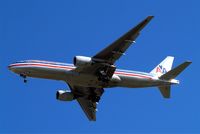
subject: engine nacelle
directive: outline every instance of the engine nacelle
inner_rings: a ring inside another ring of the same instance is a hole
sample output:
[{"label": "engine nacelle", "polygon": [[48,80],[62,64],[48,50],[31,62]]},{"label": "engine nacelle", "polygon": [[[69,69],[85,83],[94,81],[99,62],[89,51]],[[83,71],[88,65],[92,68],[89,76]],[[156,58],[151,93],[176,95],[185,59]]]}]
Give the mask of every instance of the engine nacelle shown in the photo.
[{"label": "engine nacelle", "polygon": [[91,57],[79,56],[75,56],[73,61],[74,65],[78,67],[78,66],[82,66],[91,65],[93,62]]},{"label": "engine nacelle", "polygon": [[68,92],[63,90],[58,90],[56,94],[56,99],[63,101],[70,101],[74,100],[74,94],[72,92]]}]

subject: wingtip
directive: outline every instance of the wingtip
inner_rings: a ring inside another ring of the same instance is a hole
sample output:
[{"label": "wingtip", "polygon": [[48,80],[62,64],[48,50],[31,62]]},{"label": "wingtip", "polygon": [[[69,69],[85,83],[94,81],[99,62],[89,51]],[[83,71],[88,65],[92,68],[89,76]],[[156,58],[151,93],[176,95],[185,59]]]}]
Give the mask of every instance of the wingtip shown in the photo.
[{"label": "wingtip", "polygon": [[169,58],[176,58],[174,56],[168,55],[170,56],[166,56]]},{"label": "wingtip", "polygon": [[96,118],[94,119],[89,119],[89,121],[94,122],[96,122]]},{"label": "wingtip", "polygon": [[152,18],[153,20],[154,16],[147,16],[144,21],[146,22],[150,22],[151,20]]},{"label": "wingtip", "polygon": [[192,63],[192,61],[188,60],[184,62],[188,62],[186,63],[190,64]]},{"label": "wingtip", "polygon": [[151,19],[155,17],[153,15],[149,15],[147,18],[147,19]]}]

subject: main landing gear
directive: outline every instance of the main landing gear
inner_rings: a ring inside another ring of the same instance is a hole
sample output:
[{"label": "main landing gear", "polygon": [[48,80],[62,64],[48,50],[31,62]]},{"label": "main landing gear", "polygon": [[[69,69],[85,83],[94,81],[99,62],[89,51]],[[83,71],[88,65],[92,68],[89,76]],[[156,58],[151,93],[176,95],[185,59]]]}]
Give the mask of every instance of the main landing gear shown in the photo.
[{"label": "main landing gear", "polygon": [[88,97],[88,99],[95,103],[98,103],[100,101],[100,97],[95,95],[94,96],[92,95]]},{"label": "main landing gear", "polygon": [[101,96],[104,92],[104,89],[91,89],[90,92],[90,96],[89,94],[88,99],[95,103],[98,103],[100,101],[101,97]]},{"label": "main landing gear", "polygon": [[109,82],[109,81],[112,77],[116,69],[116,66],[112,65],[108,66],[106,66],[102,68],[98,68],[100,69],[97,71],[98,80],[106,83]]},{"label": "main landing gear", "polygon": [[104,70],[101,70],[100,72],[99,70],[98,77],[99,75],[98,80],[104,82],[108,82],[109,80],[109,78]]},{"label": "main landing gear", "polygon": [[24,74],[20,74],[20,78],[21,76],[24,80],[22,81],[25,83],[27,83],[27,76]]}]

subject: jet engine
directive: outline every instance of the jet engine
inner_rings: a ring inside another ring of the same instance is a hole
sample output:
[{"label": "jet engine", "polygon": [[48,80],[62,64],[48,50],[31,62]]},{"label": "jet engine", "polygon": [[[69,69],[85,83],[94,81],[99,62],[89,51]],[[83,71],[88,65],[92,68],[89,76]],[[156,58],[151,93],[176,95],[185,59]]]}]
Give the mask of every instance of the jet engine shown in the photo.
[{"label": "jet engine", "polygon": [[62,90],[58,90],[56,94],[56,98],[57,100],[66,101],[70,101],[74,100],[74,94],[71,92],[66,91]]},{"label": "jet engine", "polygon": [[79,56],[75,56],[73,61],[74,65],[78,67],[79,66],[91,65],[93,62],[92,58],[91,57]]}]

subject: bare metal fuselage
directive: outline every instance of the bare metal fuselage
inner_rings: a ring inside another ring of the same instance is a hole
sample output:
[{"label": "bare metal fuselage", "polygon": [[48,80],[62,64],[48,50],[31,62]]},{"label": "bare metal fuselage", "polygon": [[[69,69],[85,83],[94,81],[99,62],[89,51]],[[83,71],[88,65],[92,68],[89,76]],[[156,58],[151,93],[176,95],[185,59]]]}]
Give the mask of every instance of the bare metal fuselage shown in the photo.
[{"label": "bare metal fuselage", "polygon": [[109,87],[130,87],[128,88],[144,87],[161,86],[173,84],[172,82],[166,81],[161,80],[156,76],[152,74],[148,73],[124,70],[116,70],[110,81],[105,83],[106,82],[99,81],[97,76],[91,74],[83,73],[79,73],[75,71],[76,67],[70,64],[67,64],[61,63],[58,65],[52,63],[56,63],[58,62],[40,63],[32,63],[29,61],[23,61],[25,62],[15,63],[10,65],[9,68],[12,71],[18,74],[23,74],[29,77],[40,78],[64,81],[68,83],[73,84],[80,86],[87,87],[104,88]]}]

